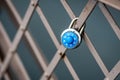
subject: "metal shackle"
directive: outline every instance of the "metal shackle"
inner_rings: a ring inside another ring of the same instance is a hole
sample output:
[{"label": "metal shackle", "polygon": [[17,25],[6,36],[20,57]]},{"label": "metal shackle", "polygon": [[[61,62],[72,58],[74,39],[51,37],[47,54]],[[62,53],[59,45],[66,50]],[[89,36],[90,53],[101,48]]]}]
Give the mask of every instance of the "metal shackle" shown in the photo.
[{"label": "metal shackle", "polygon": [[80,44],[82,39],[81,37],[82,31],[83,33],[84,26],[81,28],[79,32],[75,29],[71,27],[75,26],[75,24],[78,19],[79,18],[76,18],[72,20],[69,26],[69,28],[64,30],[61,35],[61,42],[65,48],[71,49],[75,48]]}]

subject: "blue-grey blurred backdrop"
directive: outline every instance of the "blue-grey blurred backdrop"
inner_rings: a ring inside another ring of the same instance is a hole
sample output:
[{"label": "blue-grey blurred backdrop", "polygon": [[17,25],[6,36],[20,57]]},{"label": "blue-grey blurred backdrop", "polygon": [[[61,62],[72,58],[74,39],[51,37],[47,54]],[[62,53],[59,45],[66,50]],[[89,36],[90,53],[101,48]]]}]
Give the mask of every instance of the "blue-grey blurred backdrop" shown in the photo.
[{"label": "blue-grey blurred backdrop", "polygon": [[[94,10],[86,22],[86,26],[85,31],[88,35],[95,47],[99,54],[109,71],[111,70],[120,58],[120,42],[109,24],[104,16],[98,6],[96,6]],[[104,75],[94,59],[84,41],[82,41],[81,45],[77,48],[73,50],[67,50],[67,55],[70,61],[81,80],[103,80],[105,76]],[[67,28],[71,21],[71,20],[61,3],[60,0],[39,0],[39,5],[43,11],[43,12],[51,26],[56,36],[60,43],[60,36],[62,31]],[[43,24],[36,11],[34,14],[31,19],[28,29],[39,47],[43,50],[42,51],[49,62],[50,62],[54,55],[57,49],[56,49]],[[40,69],[34,58],[31,54],[31,52],[24,42],[23,38],[17,50],[22,61],[32,80],[38,80],[42,74],[43,72],[41,68]],[[10,38],[12,42],[17,30],[10,17],[9,18],[9,14],[7,11],[4,7],[0,7],[0,19],[10,37]],[[62,59],[54,72],[57,76],[59,80],[73,80],[63,60]],[[79,15],[84,7],[88,0],[67,0],[68,3],[77,17]],[[20,14],[21,17],[23,18],[26,11],[28,7],[30,1],[28,0],[12,0],[12,1],[16,7],[16,8]],[[120,11],[117,10],[108,6],[107,6],[119,26],[120,24]],[[16,77],[12,75],[13,80],[17,80],[17,74]],[[116,80],[120,80],[120,76],[118,76]]]}]

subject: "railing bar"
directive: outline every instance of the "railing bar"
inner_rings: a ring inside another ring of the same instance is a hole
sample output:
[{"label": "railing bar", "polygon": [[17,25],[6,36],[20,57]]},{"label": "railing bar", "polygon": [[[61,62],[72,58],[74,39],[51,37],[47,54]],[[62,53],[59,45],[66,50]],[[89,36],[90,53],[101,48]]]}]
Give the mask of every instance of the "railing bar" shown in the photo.
[{"label": "railing bar", "polygon": [[[42,11],[40,7],[37,7],[36,9],[42,21],[45,26],[45,27],[49,34],[54,43],[54,45],[55,45],[58,50],[60,45],[60,44],[55,35],[54,34],[53,30],[52,30],[50,25],[49,24]],[[72,66],[69,61],[66,55],[66,59],[64,59],[65,64],[68,65],[70,66],[68,66],[67,66],[70,72],[73,72],[76,74],[73,75],[71,75],[75,78],[77,74],[75,72],[73,68],[72,67]],[[74,73],[70,73],[72,74]],[[65,60],[66,60],[66,61],[65,62]],[[52,64],[52,63],[51,62],[51,64]],[[70,67],[70,70],[69,68]],[[77,78],[78,78],[78,77],[77,76]],[[75,77],[74,77],[74,76],[75,76]]]},{"label": "railing bar", "polygon": [[43,71],[45,71],[47,67],[47,61],[45,60],[43,54],[42,56],[43,52],[42,54],[41,50],[37,49],[39,48],[37,47],[35,42],[30,34],[30,32],[29,34],[26,30],[25,35],[27,35],[26,38],[29,43],[29,44],[32,48],[33,53],[34,51],[35,56],[38,61],[40,66],[42,67]]},{"label": "railing bar", "polygon": [[75,27],[79,30],[80,28],[81,30],[81,28],[84,24],[87,19],[94,9],[97,3],[97,0],[88,0],[88,2],[84,8],[83,9],[79,16],[78,20],[77,21],[77,25],[79,25]]},{"label": "railing bar", "polygon": [[36,9],[36,10],[42,21],[45,26],[45,27],[49,34],[57,49],[58,49],[60,44],[59,43],[55,35],[54,34],[53,30],[52,29],[44,15],[40,7],[38,6]]},{"label": "railing bar", "polygon": [[66,65],[72,76],[74,80],[80,80],[78,76],[75,72],[76,71],[72,68],[71,64],[66,56],[64,56],[64,59],[63,57],[65,64],[66,62]]},{"label": "railing bar", "polygon": [[69,6],[66,2],[66,0],[60,0],[63,6],[67,12],[68,13],[70,14],[68,14],[72,20],[73,18],[74,20],[75,16],[73,12]]},{"label": "railing bar", "polygon": [[118,75],[120,74],[120,59],[117,63],[109,73],[104,80],[114,80],[117,76]]},{"label": "railing bar", "polygon": [[108,5],[118,10],[120,10],[120,1],[118,0],[97,0],[100,2]]},{"label": "railing bar", "polygon": [[[48,65],[47,61],[41,51],[39,47],[39,50],[31,35],[30,34],[30,33],[27,29],[25,32],[25,37],[29,44],[31,48],[34,53],[34,55],[35,55],[38,62],[41,67],[42,67],[43,71],[45,71],[47,67],[47,63]],[[19,14],[14,6],[11,2],[12,1],[8,0],[6,2],[9,6],[15,17],[17,22],[18,22],[19,25],[22,21],[22,20]],[[55,80],[57,80],[57,78],[55,76],[54,78],[56,78]],[[52,78],[51,76],[51,79],[53,80],[53,76]],[[16,16],[16,14],[17,14],[17,15]]]},{"label": "railing bar", "polygon": [[[90,42],[90,40],[87,40],[87,39],[90,39],[88,37],[85,37],[85,40],[87,43],[88,46],[91,46],[92,48],[88,47],[90,50],[96,61],[97,61],[97,63],[100,66],[101,69],[104,72],[105,75],[107,75],[108,71],[91,42]],[[94,53],[92,53],[92,50],[93,50]],[[87,3],[87,6],[89,3]],[[70,11],[73,11],[70,9]],[[70,12],[67,13],[70,14]],[[71,15],[74,15],[74,14],[71,14]],[[72,16],[70,16],[73,19]],[[65,5],[64,7],[66,7]],[[101,66],[101,64],[103,65]],[[84,34],[87,35],[87,34]],[[97,58],[98,58],[98,61]],[[90,43],[88,44],[88,43]],[[91,50],[91,49],[93,49]],[[64,1],[65,2],[65,1]],[[67,4],[67,3],[66,4]],[[92,7],[93,8],[93,7]],[[83,11],[84,11],[84,10]],[[87,13],[87,12],[86,12]],[[87,38],[87,39],[86,38]],[[105,71],[104,71],[105,70]]]},{"label": "railing bar", "polygon": [[[22,76],[18,78],[21,80],[30,80],[30,79],[25,68],[24,67],[18,55],[18,53],[15,53],[14,57],[10,65],[13,70],[16,70],[14,72],[17,70],[16,74],[19,76],[19,75]],[[9,38],[1,22],[0,23],[0,33],[2,34],[1,38],[2,40],[3,39],[1,43],[0,41],[4,55],[6,55],[7,52],[9,47],[11,46],[11,43]],[[4,38],[2,38],[2,37],[3,37]]]},{"label": "railing bar", "polygon": [[[40,52],[35,43],[31,35],[30,34],[30,33],[27,29],[25,32],[25,36],[30,45],[31,45],[32,49],[33,50],[35,55],[38,60],[38,61],[41,65],[44,71],[47,67],[47,61],[46,63],[42,62],[44,61],[43,56],[40,55],[43,53]],[[12,1],[8,0],[6,2],[9,6],[15,16],[16,19],[19,24],[23,21],[22,20],[20,16],[19,14],[18,16],[18,13],[14,6],[11,2]],[[17,15],[16,16],[16,14],[17,14]]]},{"label": "railing bar", "polygon": [[[39,51],[40,47],[38,50],[38,48],[31,35],[29,31],[27,29],[25,32],[25,37],[27,40],[30,46],[38,61],[38,62],[42,68],[44,72],[47,67],[47,63],[48,65],[47,61],[44,56],[42,52],[41,51],[40,49]],[[14,6],[11,2],[12,1],[8,0],[6,2],[9,6],[12,12],[13,11],[15,12],[13,13],[18,23],[19,24],[21,24],[19,23],[23,21],[22,20],[20,16]],[[54,74],[54,79],[58,80],[57,79],[56,76]],[[53,77],[51,77],[51,80],[53,80]],[[11,8],[11,6],[12,6],[12,7]],[[17,14],[14,14],[15,13]]]},{"label": "railing bar", "polygon": [[84,40],[90,51],[95,59],[97,63],[101,69],[105,76],[107,76],[107,75],[109,72],[106,67],[102,60],[98,54],[98,53],[94,47],[92,43],[88,37],[86,33],[84,33],[84,37],[83,35]]},{"label": "railing bar", "polygon": [[[7,72],[4,74],[4,79],[7,80],[11,80]],[[2,64],[1,59],[0,58],[0,68]]]},{"label": "railing bar", "polygon": [[107,20],[111,26],[113,30],[117,36],[120,41],[120,30],[118,26],[110,13],[106,6],[99,2],[99,7]]},{"label": "railing bar", "polygon": [[[34,52],[35,56],[38,61],[40,66],[41,66],[43,70],[44,72],[47,68],[47,65],[48,63],[43,54],[43,52],[42,54],[40,47],[38,50],[38,46],[37,48],[36,44],[30,34],[30,32],[29,34],[26,30],[25,34],[28,36],[26,36],[27,40],[29,43],[30,46],[31,44],[32,49]],[[50,80],[57,80],[57,77],[55,75],[51,77]],[[39,51],[39,49],[40,49],[40,50]]]},{"label": "railing bar", "polygon": [[[27,25],[29,22],[32,15],[37,4],[38,0],[34,0],[36,1],[31,1],[31,2],[26,13],[22,23],[21,24],[19,29],[15,36],[15,37],[12,44],[7,53],[7,57],[6,55],[4,62],[3,60],[3,64],[0,70],[0,79],[9,65],[12,59],[13,55],[14,54],[16,50],[18,45],[19,45],[19,43],[21,40],[23,36],[26,29],[27,29]],[[33,5],[34,5],[34,6],[33,7]]]},{"label": "railing bar", "polygon": [[55,54],[52,60],[47,68],[42,76],[40,80],[48,80],[52,73],[56,67],[58,63],[59,63],[62,58],[62,54],[63,56],[66,50],[66,48],[65,48],[61,45],[60,47]]},{"label": "railing bar", "polygon": [[12,0],[4,0],[7,4],[11,10],[14,14],[14,15],[17,20],[19,24],[20,25],[22,21],[18,12],[15,11],[17,11],[15,7],[13,5],[11,1]]}]

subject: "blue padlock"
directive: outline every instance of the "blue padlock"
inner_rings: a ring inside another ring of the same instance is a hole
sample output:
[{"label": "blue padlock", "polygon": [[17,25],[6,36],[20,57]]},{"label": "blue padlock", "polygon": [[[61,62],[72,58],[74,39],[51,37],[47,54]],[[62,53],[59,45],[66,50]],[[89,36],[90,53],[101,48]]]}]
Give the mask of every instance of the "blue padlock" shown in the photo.
[{"label": "blue padlock", "polygon": [[69,28],[63,31],[61,35],[61,42],[65,48],[71,49],[75,48],[80,44],[81,40],[82,40],[81,35],[82,32],[84,27],[81,28],[80,32],[79,32],[71,27],[75,25],[73,24],[79,19],[77,18],[76,18],[72,20],[70,26],[69,24]]}]

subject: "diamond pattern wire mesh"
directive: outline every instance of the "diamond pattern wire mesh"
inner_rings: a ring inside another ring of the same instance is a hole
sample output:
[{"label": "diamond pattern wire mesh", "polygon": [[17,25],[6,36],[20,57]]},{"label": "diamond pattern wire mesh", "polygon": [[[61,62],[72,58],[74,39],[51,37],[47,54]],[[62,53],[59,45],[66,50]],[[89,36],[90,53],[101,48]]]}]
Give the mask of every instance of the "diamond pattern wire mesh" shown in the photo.
[{"label": "diamond pattern wire mesh", "polygon": [[[49,80],[47,79],[53,80],[57,80],[57,78],[54,74],[52,75],[56,67],[62,59],[65,63],[68,69],[74,80],[80,80],[80,79],[74,69],[65,53],[67,49],[62,46],[57,39],[47,20],[38,4],[38,0],[31,0],[31,1],[26,12],[24,17],[22,21],[22,19],[16,9],[12,2],[9,0],[5,0],[5,2],[8,6],[14,17],[17,23],[20,25],[18,30],[14,38],[13,42],[10,42],[10,40],[1,22],[0,23],[0,31],[2,34],[4,40],[8,49],[8,52],[6,49],[5,55],[6,55],[3,62],[0,62],[0,78],[4,77],[6,80],[10,80],[10,78],[6,71],[9,65],[10,65],[15,69],[13,70],[17,70],[17,74],[21,76],[20,79],[23,80],[30,80],[30,78],[21,61],[16,50],[17,49],[20,42],[23,37],[24,34],[26,39],[26,40],[30,46],[34,54],[36,59],[44,72],[42,76],[41,75],[40,80]],[[43,53],[39,50],[30,33],[27,29],[29,23],[32,16],[35,11],[37,12],[40,17],[40,18],[49,34],[57,50],[53,58],[49,64],[48,64],[46,60],[43,56]],[[96,6],[97,5],[98,5],[104,15],[111,26],[111,27],[115,33],[119,40],[120,40],[120,31],[118,26],[110,13],[107,8],[106,5],[109,5],[115,8],[116,9],[120,10],[120,4],[119,6],[120,1],[118,0],[89,0],[78,18],[77,25],[78,30],[84,25],[89,16]],[[102,71],[105,77],[104,80],[113,80],[119,75],[120,71],[120,59],[114,66],[111,71],[108,71],[108,70],[92,43],[86,33],[84,31],[84,34],[82,36],[87,46],[94,58],[97,63]],[[67,3],[66,0],[61,0],[61,2],[63,6],[67,12],[71,19],[77,18],[76,17],[71,9]]]}]

